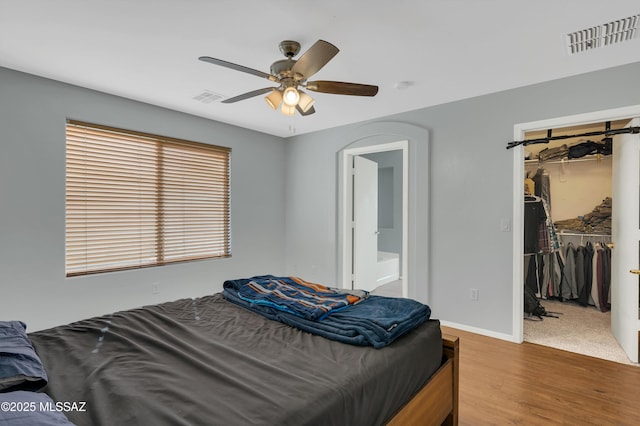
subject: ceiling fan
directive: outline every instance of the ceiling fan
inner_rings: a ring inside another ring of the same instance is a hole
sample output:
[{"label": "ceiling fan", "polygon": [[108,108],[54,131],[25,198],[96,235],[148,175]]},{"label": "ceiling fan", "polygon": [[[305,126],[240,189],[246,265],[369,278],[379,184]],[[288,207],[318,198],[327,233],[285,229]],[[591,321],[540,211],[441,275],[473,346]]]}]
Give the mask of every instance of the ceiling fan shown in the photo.
[{"label": "ceiling fan", "polygon": [[294,115],[297,110],[303,117],[315,113],[314,99],[301,89],[324,93],[361,96],[375,96],[378,91],[378,86],[325,80],[310,81],[307,80],[329,62],[339,51],[337,47],[330,43],[320,39],[296,60],[292,59],[299,51],[301,46],[297,41],[286,40],[279,43],[280,50],[286,58],[273,63],[270,68],[270,74],[223,60],[206,56],[199,57],[199,60],[265,78],[279,85],[275,87],[268,87],[248,92],[222,101],[222,103],[233,103],[263,94],[270,93],[264,98],[269,106],[275,110],[279,109],[285,115]]}]

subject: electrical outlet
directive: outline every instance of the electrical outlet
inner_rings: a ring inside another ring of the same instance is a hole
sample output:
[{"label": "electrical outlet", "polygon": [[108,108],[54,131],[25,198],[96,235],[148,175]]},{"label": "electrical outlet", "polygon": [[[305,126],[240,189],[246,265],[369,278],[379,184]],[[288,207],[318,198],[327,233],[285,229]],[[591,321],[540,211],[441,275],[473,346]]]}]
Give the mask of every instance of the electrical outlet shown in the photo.
[{"label": "electrical outlet", "polygon": [[160,290],[159,287],[159,283],[157,282],[155,282],[151,284],[152,295],[153,294],[159,294]]},{"label": "electrical outlet", "polygon": [[471,288],[470,291],[470,299],[473,301],[478,301],[479,297],[479,290],[475,288]]},{"label": "electrical outlet", "polygon": [[502,232],[511,232],[511,223],[510,219],[502,219],[501,221],[500,228]]}]

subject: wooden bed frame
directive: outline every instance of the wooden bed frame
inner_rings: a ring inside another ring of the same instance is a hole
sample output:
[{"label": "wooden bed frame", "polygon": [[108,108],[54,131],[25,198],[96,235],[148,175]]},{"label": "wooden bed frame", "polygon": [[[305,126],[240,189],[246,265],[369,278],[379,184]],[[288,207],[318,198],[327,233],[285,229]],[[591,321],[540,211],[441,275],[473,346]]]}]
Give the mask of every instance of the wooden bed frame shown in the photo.
[{"label": "wooden bed frame", "polygon": [[443,348],[443,362],[441,366],[418,393],[398,411],[394,417],[388,422],[386,426],[419,425],[429,426],[442,425],[458,426],[458,393],[459,371],[459,337],[443,334],[442,340]]}]

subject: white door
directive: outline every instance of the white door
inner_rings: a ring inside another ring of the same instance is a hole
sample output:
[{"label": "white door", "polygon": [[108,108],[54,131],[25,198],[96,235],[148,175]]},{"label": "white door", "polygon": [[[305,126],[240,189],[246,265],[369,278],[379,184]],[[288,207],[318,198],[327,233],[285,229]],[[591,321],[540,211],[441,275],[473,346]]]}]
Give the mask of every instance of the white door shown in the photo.
[{"label": "white door", "polygon": [[[631,361],[638,362],[639,352],[638,341],[640,336],[639,305],[639,297],[640,275],[630,272],[640,270],[640,134],[625,134],[616,136],[613,145],[613,184],[612,217],[612,239],[614,246],[612,253],[611,303],[611,330]],[[632,126],[640,126],[640,119],[635,118],[628,124]]]},{"label": "white door", "polygon": [[353,252],[352,256],[353,262],[353,287],[357,289],[372,290],[377,286],[376,282],[378,226],[378,166],[375,162],[359,156],[354,156],[353,195]]}]

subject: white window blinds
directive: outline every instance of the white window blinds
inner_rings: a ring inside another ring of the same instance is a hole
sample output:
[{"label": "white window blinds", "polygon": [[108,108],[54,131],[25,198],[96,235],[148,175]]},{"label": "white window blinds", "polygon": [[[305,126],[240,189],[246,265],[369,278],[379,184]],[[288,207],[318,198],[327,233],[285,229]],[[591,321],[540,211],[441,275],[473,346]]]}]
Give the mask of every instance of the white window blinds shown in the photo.
[{"label": "white window blinds", "polygon": [[66,274],[71,276],[159,265],[176,262],[230,256],[230,185],[229,181],[230,149],[221,147],[68,120],[66,135]]}]

